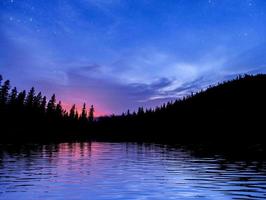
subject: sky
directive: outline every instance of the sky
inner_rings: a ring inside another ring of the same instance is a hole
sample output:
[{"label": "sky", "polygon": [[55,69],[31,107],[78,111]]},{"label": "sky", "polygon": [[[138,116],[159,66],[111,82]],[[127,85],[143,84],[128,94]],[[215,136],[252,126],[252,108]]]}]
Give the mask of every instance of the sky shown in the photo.
[{"label": "sky", "polygon": [[67,109],[74,103],[81,106],[84,101],[89,105],[94,104],[97,115],[120,114],[128,109],[133,110],[140,106],[150,108],[175,99],[244,73],[266,73],[266,0],[74,0],[0,0],[0,73],[20,90],[25,89],[29,90],[31,85],[49,97],[54,93]]}]

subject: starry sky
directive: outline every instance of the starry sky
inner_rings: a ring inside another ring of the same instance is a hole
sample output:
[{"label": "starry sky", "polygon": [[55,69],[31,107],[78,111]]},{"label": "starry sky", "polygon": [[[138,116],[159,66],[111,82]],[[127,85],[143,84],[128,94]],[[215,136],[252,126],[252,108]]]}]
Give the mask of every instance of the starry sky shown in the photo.
[{"label": "starry sky", "polygon": [[264,73],[266,69],[266,1],[262,0],[74,0],[0,0],[0,74],[11,80],[12,85],[21,90],[34,86],[48,96],[55,92],[58,100],[62,100],[66,109],[73,103],[80,105],[84,102],[95,105],[97,115],[101,115],[114,113],[118,114],[128,109],[133,110],[140,106],[152,107],[185,95],[221,81],[230,79],[241,73]]}]

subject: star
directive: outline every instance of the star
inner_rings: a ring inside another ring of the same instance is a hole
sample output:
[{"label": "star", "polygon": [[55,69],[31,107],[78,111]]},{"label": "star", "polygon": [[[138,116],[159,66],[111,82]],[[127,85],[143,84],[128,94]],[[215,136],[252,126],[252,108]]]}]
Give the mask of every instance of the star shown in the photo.
[{"label": "star", "polygon": [[[136,1],[102,0],[56,0],[37,1],[31,0],[0,0],[0,36],[1,44],[7,53],[0,51],[1,62],[6,73],[11,75],[10,79],[19,82],[23,78],[28,79],[21,85],[21,89],[32,87],[29,83],[36,83],[36,87],[44,88],[48,96],[54,87],[57,92],[57,96],[71,103],[73,97],[69,94],[74,93],[91,102],[97,99],[101,105],[112,112],[117,113],[139,105],[139,101],[162,95],[160,92],[161,88],[165,89],[165,94],[161,98],[166,98],[178,91],[177,97],[190,90],[190,82],[193,88],[203,87],[227,76],[241,72],[247,72],[264,65],[266,58],[253,58],[261,55],[264,50],[252,49],[256,46],[264,47],[266,30],[266,5],[263,0],[227,0],[221,1],[213,0],[191,1],[142,1]],[[62,85],[59,80],[52,78],[61,75],[58,71],[55,76],[50,77],[52,67],[62,71],[69,80],[62,93],[60,89]],[[156,101],[145,101],[145,105],[155,105]],[[107,86],[98,86],[99,81],[105,82]],[[21,77],[19,71],[24,72],[28,76]],[[96,69],[91,63],[95,63],[101,67]],[[260,72],[266,72],[266,67],[262,67]],[[247,50],[250,55],[243,58]],[[116,103],[123,100],[122,105]],[[115,94],[109,97],[110,92]],[[123,101],[129,98],[130,102]],[[41,78],[39,82],[34,80]]]}]

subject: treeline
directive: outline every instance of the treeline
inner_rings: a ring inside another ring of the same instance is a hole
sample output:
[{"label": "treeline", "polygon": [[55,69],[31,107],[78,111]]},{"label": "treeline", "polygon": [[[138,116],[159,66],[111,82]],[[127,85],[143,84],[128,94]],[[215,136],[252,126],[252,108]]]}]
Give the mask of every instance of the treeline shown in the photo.
[{"label": "treeline", "polygon": [[124,113],[120,116],[101,117],[95,124],[95,129],[99,134],[95,135],[100,139],[105,139],[138,140],[155,140],[161,142],[165,141],[170,142],[217,142],[224,141],[228,142],[243,141],[256,141],[262,139],[266,132],[266,75],[262,74],[256,75],[240,75],[233,80],[227,81],[197,92],[180,99],[164,104],[160,107],[153,109],[149,109],[139,108],[137,112],[131,112]]},{"label": "treeline", "polygon": [[33,86],[27,93],[25,90],[18,92],[16,87],[11,88],[10,80],[4,80],[0,74],[0,117],[1,139],[11,138],[18,139],[30,138],[35,139],[73,137],[81,136],[81,132],[85,132],[89,130],[94,120],[94,108],[92,104],[88,112],[85,103],[83,105],[82,111],[79,115],[75,105],[72,106],[69,112],[63,109],[61,101],[57,101],[54,93],[49,100],[40,92],[36,92]]},{"label": "treeline", "polygon": [[79,115],[74,104],[68,113],[62,107],[61,102],[57,102],[54,94],[48,102],[41,93],[37,93],[33,87],[28,93],[25,91],[18,92],[16,88],[11,88],[9,81],[0,79],[0,118],[1,122],[0,130],[1,138],[23,139],[26,138],[38,138],[42,140],[53,138],[66,139],[74,140],[83,138],[88,139],[134,141],[148,141],[169,142],[178,143],[182,142],[189,143],[194,143],[202,142],[207,143],[224,142],[228,143],[241,142],[261,141],[266,133],[266,75],[262,74],[256,75],[247,75],[239,76],[232,80],[224,82],[176,100],[162,105],[153,109],[145,109],[141,107],[135,112],[128,111],[120,115],[103,116],[94,120],[94,108],[92,105],[88,113],[84,103],[81,115]]}]

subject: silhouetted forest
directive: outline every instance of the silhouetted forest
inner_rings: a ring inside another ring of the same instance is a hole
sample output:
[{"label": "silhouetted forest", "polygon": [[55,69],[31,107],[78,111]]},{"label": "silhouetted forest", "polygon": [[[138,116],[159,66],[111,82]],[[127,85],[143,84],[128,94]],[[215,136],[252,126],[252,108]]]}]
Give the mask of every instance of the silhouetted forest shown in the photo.
[{"label": "silhouetted forest", "polygon": [[40,92],[36,92],[34,86],[27,92],[24,90],[19,92],[16,87],[11,88],[10,80],[4,80],[0,74],[0,109],[1,131],[1,139],[16,140],[34,140],[59,139],[70,138],[74,139],[82,136],[81,132],[86,132],[94,120],[94,108],[92,104],[87,114],[86,105],[84,102],[82,111],[80,115],[78,113],[75,105],[72,106],[69,112],[63,109],[60,101],[57,102],[55,94],[52,95],[50,99],[48,99]]},{"label": "silhouetted forest", "polygon": [[82,112],[79,116],[74,105],[68,113],[63,109],[59,101],[57,104],[55,94],[47,101],[45,96],[40,93],[36,93],[34,87],[28,92],[24,91],[18,92],[15,87],[11,89],[10,82],[1,80],[0,101],[0,108],[1,130],[1,138],[61,138],[65,139],[69,138],[76,139],[83,138],[87,139],[108,140],[141,141],[171,142],[176,143],[186,142],[193,143],[202,142],[206,143],[221,142],[233,143],[237,142],[261,142],[265,133],[266,121],[266,75],[262,74],[256,75],[248,75],[238,76],[236,79],[224,82],[177,100],[173,102],[169,102],[153,109],[149,109],[139,108],[137,112],[132,112],[128,111],[120,115],[115,115],[99,117],[96,121],[93,116],[94,110],[93,105],[87,114],[85,103]]},{"label": "silhouetted forest", "polygon": [[206,143],[221,142],[231,143],[240,142],[261,142],[266,131],[266,75],[262,74],[256,75],[240,75],[233,80],[227,81],[210,87],[206,89],[177,100],[163,105],[154,109],[149,109],[139,108],[137,112],[130,113],[129,111],[120,116],[103,117],[98,120],[95,125],[95,132],[102,133],[95,136],[102,138],[131,140],[131,139],[143,141],[148,140],[163,142],[202,142]]}]

